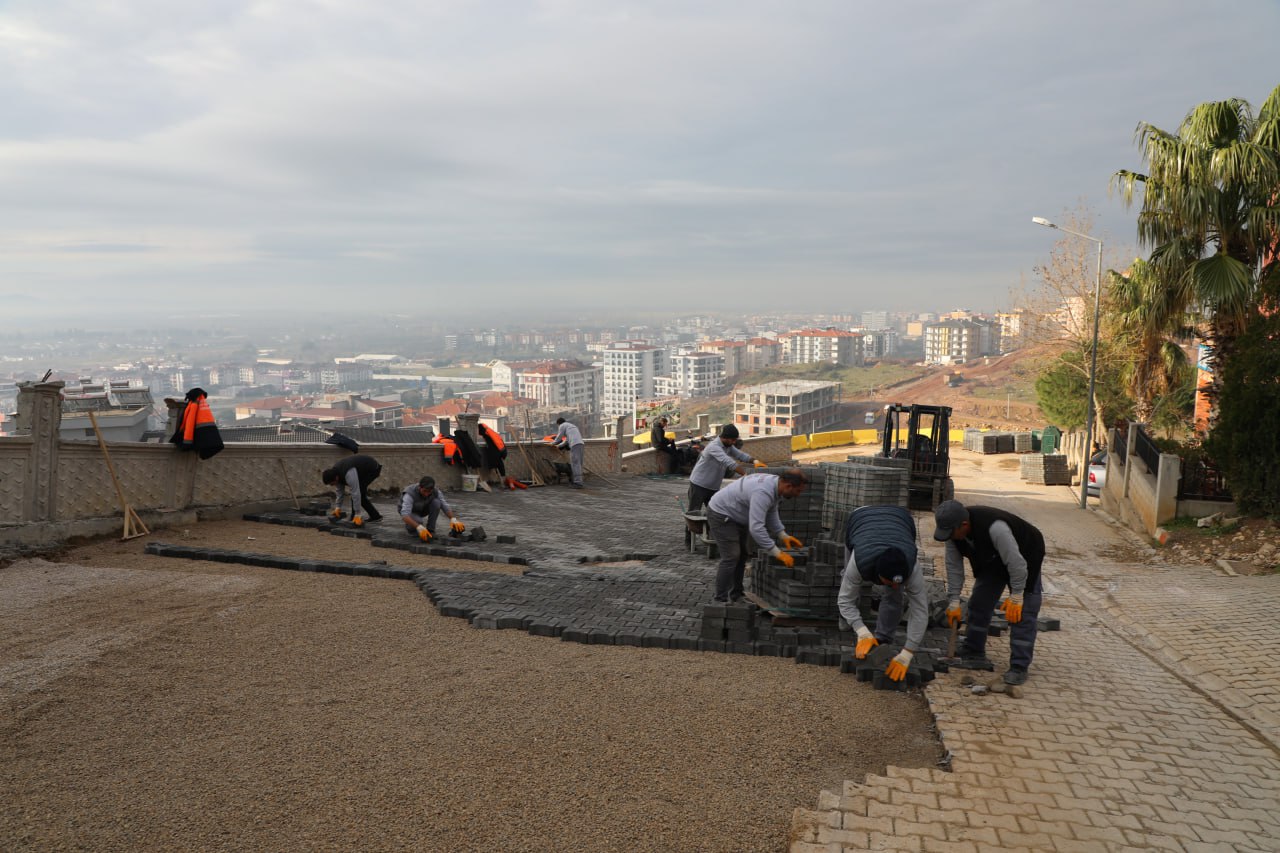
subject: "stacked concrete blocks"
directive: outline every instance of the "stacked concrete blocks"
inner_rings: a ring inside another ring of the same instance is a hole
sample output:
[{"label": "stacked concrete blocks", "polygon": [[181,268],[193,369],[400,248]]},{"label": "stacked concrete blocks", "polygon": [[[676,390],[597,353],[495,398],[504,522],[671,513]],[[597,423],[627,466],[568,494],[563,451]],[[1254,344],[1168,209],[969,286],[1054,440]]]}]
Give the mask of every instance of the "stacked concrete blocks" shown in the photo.
[{"label": "stacked concrete blocks", "polygon": [[1021,465],[1020,474],[1021,478],[1033,484],[1046,485],[1071,485],[1071,474],[1067,464],[1067,456],[1060,454],[1044,454],[1030,453],[1021,457]]},{"label": "stacked concrete blocks", "polygon": [[[876,465],[847,462],[843,463],[827,463],[822,466],[825,473],[821,514],[822,527],[837,536],[843,535],[845,520],[850,512],[860,507],[870,505],[892,505],[906,507],[909,495],[909,467]],[[883,460],[895,462],[909,462],[905,460]]]}]

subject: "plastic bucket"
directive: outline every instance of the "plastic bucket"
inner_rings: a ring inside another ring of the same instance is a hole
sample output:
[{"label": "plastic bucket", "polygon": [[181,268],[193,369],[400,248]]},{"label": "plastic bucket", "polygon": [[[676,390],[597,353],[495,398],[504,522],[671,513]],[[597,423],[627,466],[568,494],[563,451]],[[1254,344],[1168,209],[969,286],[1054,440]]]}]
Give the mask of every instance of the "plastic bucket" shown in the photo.
[{"label": "plastic bucket", "polygon": [[470,474],[462,474],[462,491],[467,492],[476,492],[479,476]]}]

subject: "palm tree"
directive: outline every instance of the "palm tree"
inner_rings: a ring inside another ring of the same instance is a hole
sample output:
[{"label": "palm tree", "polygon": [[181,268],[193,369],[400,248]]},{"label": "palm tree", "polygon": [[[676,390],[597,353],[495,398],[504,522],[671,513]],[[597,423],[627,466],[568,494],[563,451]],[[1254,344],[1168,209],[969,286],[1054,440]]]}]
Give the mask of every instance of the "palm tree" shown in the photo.
[{"label": "palm tree", "polygon": [[1142,208],[1138,218],[1139,242],[1151,249],[1150,263],[1169,292],[1169,307],[1186,310],[1203,306],[1207,320],[1205,334],[1216,378],[1235,352],[1235,342],[1246,326],[1255,297],[1257,280],[1266,259],[1276,253],[1280,222],[1280,90],[1277,85],[1254,117],[1250,104],[1240,99],[1203,103],[1190,111],[1175,134],[1143,122],[1135,134],[1150,174],[1122,170],[1113,175],[1112,188],[1118,188],[1126,204],[1132,204],[1135,188],[1143,186]]},{"label": "palm tree", "polygon": [[1194,332],[1192,318],[1187,312],[1188,297],[1178,288],[1178,281],[1166,283],[1160,276],[1160,269],[1153,264],[1137,259],[1126,273],[1109,272],[1108,313],[1114,328],[1114,336],[1131,359],[1127,371],[1127,389],[1134,401],[1134,417],[1141,422],[1150,422],[1157,401],[1188,384],[1191,378],[1192,366],[1179,341],[1190,339]]}]

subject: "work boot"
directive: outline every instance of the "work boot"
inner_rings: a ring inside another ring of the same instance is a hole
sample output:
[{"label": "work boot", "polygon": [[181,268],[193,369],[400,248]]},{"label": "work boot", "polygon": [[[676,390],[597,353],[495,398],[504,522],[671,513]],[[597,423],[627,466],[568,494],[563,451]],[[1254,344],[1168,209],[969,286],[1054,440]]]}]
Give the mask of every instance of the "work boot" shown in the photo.
[{"label": "work boot", "polygon": [[1021,685],[1025,683],[1028,677],[1028,673],[1026,669],[1010,667],[1003,676],[1003,682],[1008,685]]},{"label": "work boot", "polygon": [[953,665],[960,669],[964,669],[988,671],[994,671],[994,663],[984,654],[977,654],[963,650]]}]

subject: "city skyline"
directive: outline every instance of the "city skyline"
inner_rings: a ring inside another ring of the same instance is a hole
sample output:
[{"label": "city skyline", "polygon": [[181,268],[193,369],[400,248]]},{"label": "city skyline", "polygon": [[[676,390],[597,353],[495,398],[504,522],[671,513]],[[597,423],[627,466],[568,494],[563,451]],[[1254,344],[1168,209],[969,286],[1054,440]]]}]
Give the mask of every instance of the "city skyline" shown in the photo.
[{"label": "city skyline", "polygon": [[1269,33],[1280,29],[1280,5],[1254,0],[1221,17],[1185,2],[907,4],[889,9],[837,2],[664,5],[600,2],[446,4],[130,3],[124,9],[19,0],[0,10],[0,91],[10,112],[0,139],[0,190],[6,197],[0,271],[6,330],[18,324],[125,314],[183,318],[289,312],[446,317],[471,313],[584,316],[607,312],[946,310],[996,311],[1046,257],[1056,236],[1029,222],[1084,208],[1117,258],[1135,250],[1134,213],[1106,194],[1111,172],[1142,167],[1132,131],[1141,120],[1172,130],[1195,103],[1237,96],[1258,105],[1276,83]]}]

